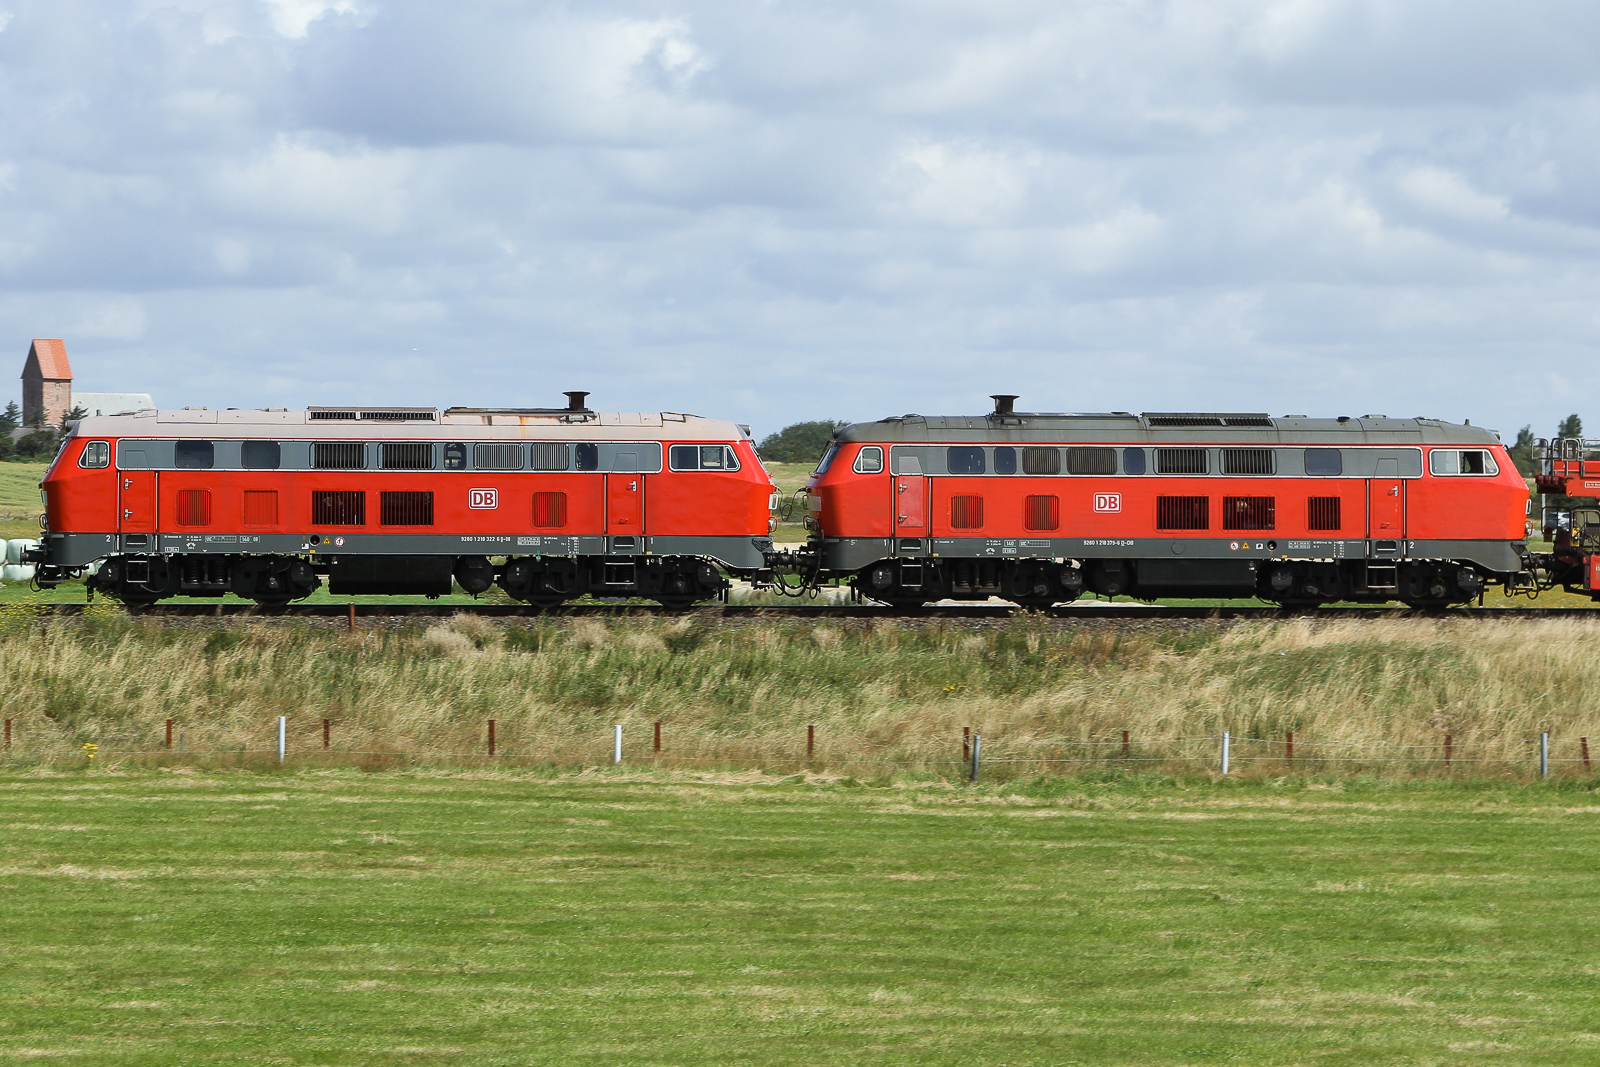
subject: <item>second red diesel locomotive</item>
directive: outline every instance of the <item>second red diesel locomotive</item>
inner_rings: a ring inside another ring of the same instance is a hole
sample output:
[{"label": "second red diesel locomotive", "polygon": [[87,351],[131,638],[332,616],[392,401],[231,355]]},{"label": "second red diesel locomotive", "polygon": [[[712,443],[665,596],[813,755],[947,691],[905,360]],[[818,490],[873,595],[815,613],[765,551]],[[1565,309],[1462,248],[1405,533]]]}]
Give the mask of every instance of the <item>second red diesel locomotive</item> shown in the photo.
[{"label": "second red diesel locomotive", "polygon": [[1074,600],[1083,590],[1139,597],[1258,597],[1286,604],[1398,600],[1414,606],[1441,606],[1476,598],[1487,583],[1516,585],[1523,574],[1528,490],[1495,433],[1429,418],[1269,416],[1237,413],[1057,414],[1015,412],[1013,396],[998,395],[994,412],[978,417],[905,416],[843,427],[807,487],[816,566],[825,574],[848,577],[864,596],[896,605],[997,596],[1030,606]]}]

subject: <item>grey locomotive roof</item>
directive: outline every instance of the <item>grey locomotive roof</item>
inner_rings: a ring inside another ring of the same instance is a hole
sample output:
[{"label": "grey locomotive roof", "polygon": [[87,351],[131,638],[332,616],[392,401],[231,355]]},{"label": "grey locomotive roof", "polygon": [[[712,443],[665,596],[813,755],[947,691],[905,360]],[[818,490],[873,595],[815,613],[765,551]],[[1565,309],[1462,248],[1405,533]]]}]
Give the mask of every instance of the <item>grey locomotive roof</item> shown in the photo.
[{"label": "grey locomotive roof", "polygon": [[213,437],[266,437],[284,439],[520,440],[524,439],[665,440],[736,440],[749,435],[745,428],[730,422],[677,412],[623,413],[537,409],[463,408],[441,411],[433,408],[353,407],[344,408],[274,409],[152,409],[81,419],[76,425],[77,436],[198,438]]},{"label": "grey locomotive roof", "polygon": [[1272,417],[1253,413],[1018,413],[971,416],[935,416],[907,415],[845,426],[834,435],[838,441],[907,442],[1189,443],[1298,444],[1452,444],[1491,445],[1499,442],[1498,434],[1485,428],[1428,418],[1392,418],[1385,416],[1314,418],[1303,416]]}]

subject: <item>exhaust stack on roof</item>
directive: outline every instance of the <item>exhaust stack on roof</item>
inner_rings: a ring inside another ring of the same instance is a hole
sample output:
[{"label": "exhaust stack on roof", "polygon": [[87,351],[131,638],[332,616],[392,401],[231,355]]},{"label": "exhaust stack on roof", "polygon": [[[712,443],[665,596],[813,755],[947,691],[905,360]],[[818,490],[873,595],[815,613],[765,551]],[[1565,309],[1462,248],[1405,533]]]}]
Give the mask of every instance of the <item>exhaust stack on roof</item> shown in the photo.
[{"label": "exhaust stack on roof", "polygon": [[572,412],[586,412],[590,410],[585,403],[586,397],[590,394],[586,391],[567,391],[563,394],[568,398],[567,411]]},{"label": "exhaust stack on roof", "polygon": [[1014,403],[1018,396],[1005,394],[992,394],[991,398],[995,401],[994,415],[1006,415],[1013,414]]}]

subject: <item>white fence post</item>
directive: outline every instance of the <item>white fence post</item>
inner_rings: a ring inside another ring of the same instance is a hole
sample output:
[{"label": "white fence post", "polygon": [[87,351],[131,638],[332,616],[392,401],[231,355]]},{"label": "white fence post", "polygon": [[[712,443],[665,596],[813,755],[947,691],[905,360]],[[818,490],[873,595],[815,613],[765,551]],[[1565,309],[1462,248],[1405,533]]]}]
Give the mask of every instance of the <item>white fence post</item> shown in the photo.
[{"label": "white fence post", "polygon": [[1225,776],[1229,774],[1230,766],[1230,731],[1224,731],[1222,735],[1221,754],[1221,773]]},{"label": "white fence post", "polygon": [[1549,776],[1549,732],[1542,732],[1540,736],[1540,777],[1543,779]]},{"label": "white fence post", "polygon": [[619,765],[622,761],[622,743],[623,727],[620,723],[614,726],[614,763]]},{"label": "white fence post", "polygon": [[280,764],[284,763],[286,752],[286,716],[278,716],[277,747],[278,760]]},{"label": "white fence post", "polygon": [[972,738],[971,772],[970,779],[974,784],[979,780],[981,752],[981,735],[974,734]]}]

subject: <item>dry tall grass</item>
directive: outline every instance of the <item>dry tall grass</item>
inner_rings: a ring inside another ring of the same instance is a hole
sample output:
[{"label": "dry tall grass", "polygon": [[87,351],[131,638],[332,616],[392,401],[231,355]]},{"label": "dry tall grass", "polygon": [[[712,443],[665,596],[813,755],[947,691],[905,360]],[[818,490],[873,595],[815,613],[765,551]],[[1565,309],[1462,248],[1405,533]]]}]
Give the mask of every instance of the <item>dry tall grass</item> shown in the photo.
[{"label": "dry tall grass", "polygon": [[[167,718],[177,720],[191,750],[267,749],[276,715],[291,717],[293,751],[318,750],[322,717],[333,718],[335,750],[440,755],[483,753],[485,719],[496,719],[502,753],[567,760],[608,758],[612,723],[624,724],[629,756],[648,755],[649,723],[664,723],[665,756],[759,760],[775,765],[804,758],[805,726],[816,725],[818,761],[953,761],[964,725],[986,736],[990,756],[1117,757],[1120,730],[1131,732],[1135,756],[1214,758],[1214,734],[1232,730],[1240,759],[1280,751],[1248,740],[1295,733],[1298,756],[1361,756],[1370,767],[1398,757],[1402,770],[1432,767],[1445,732],[1454,735],[1458,760],[1490,759],[1527,767],[1530,738],[1547,729],[1563,742],[1600,732],[1588,697],[1600,682],[1600,621],[1287,621],[1134,635],[1023,619],[987,631],[878,624],[869,628],[784,623],[726,626],[705,619],[540,621],[509,630],[468,614],[413,632],[330,633],[292,625],[181,631],[122,617],[109,607],[73,622],[0,614],[0,685],[6,716],[16,720],[16,756],[50,758],[94,741],[107,751],[152,749]],[[1428,746],[1413,750],[1322,747],[1318,745]]]}]

